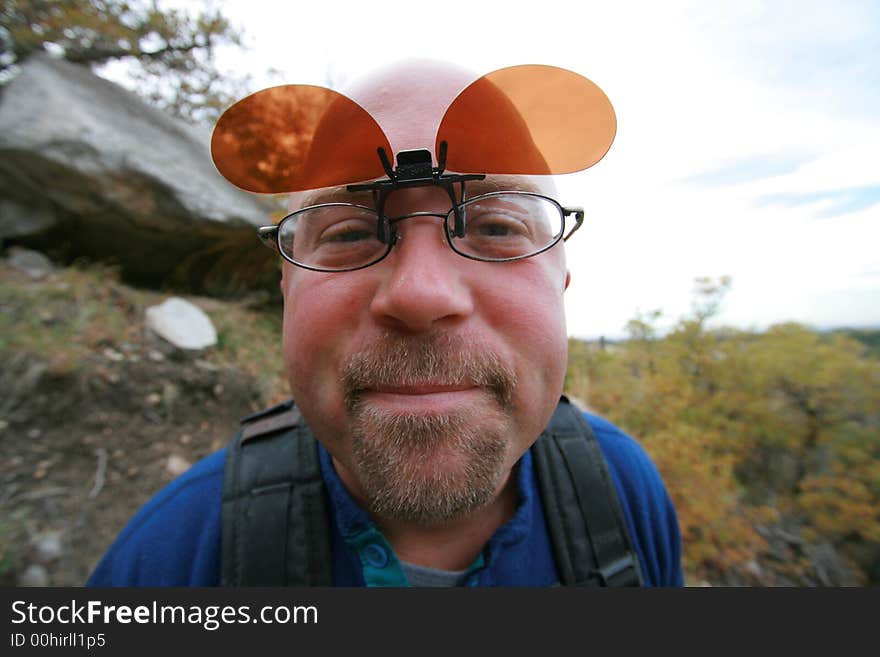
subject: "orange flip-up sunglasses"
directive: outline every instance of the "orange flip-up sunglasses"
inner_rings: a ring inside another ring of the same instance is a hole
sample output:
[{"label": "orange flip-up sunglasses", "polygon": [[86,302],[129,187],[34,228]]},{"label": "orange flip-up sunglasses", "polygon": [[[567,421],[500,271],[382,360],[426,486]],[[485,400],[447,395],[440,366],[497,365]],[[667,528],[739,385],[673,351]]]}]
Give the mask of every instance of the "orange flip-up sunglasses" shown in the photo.
[{"label": "orange flip-up sunglasses", "polygon": [[[547,175],[577,172],[592,166],[606,154],[616,134],[616,117],[610,101],[597,85],[573,71],[546,65],[520,65],[497,70],[475,80],[452,101],[438,127],[433,151],[439,166],[432,167],[432,153],[426,149],[397,153],[397,168],[391,166],[389,141],[379,124],[365,109],[346,96],[324,87],[305,85],[283,85],[255,92],[228,108],[218,120],[211,141],[212,156],[218,170],[231,183],[250,192],[276,194],[370,181],[385,175],[386,180],[357,187],[374,189],[424,184],[449,184],[489,174]],[[449,169],[459,175],[445,173]]]}]

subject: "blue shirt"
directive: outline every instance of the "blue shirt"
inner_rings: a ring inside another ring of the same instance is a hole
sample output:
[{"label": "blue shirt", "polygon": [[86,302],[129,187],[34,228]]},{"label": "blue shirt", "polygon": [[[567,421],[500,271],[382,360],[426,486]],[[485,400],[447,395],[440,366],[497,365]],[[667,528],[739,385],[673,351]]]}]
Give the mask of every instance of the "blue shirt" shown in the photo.
[{"label": "blue shirt", "polygon": [[[226,450],[221,450],[205,458],[158,493],[130,521],[90,576],[86,586],[219,586],[221,581],[221,496]],[[681,586],[683,582],[680,533],[675,510],[660,475],[640,445],[609,422],[597,416],[584,413],[605,456],[640,563],[645,586]],[[495,532],[469,570],[464,584],[471,586],[549,586],[558,581],[530,451],[525,452],[516,469],[519,500],[514,516]],[[329,454],[319,445],[321,469],[328,492],[333,535],[334,579],[336,586],[395,586],[408,584],[403,569],[387,540],[346,490],[333,467]]]}]

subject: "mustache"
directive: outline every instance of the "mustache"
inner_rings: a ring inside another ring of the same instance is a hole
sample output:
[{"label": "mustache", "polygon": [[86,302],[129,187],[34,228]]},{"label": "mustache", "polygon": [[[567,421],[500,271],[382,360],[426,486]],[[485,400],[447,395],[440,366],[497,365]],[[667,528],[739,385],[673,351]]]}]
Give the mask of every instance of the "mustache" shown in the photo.
[{"label": "mustache", "polygon": [[343,364],[342,384],[346,409],[355,411],[360,404],[363,391],[383,386],[424,386],[428,385],[455,386],[469,385],[483,387],[491,391],[502,408],[511,409],[516,380],[516,373],[498,354],[489,348],[474,343],[459,335],[438,333],[415,337],[386,333],[379,339],[350,356]]}]

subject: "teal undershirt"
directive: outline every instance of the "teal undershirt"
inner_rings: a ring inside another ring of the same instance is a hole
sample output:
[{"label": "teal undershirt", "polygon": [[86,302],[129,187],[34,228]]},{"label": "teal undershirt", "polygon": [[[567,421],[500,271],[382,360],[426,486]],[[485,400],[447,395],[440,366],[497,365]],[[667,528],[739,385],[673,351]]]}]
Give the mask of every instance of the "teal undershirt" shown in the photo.
[{"label": "teal undershirt", "polygon": [[369,587],[445,586],[464,586],[470,575],[484,566],[484,559],[481,552],[468,569],[461,571],[448,571],[402,562],[397,557],[388,541],[375,526],[370,525],[365,530],[346,537],[346,542],[357,554],[362,566],[365,585]]}]

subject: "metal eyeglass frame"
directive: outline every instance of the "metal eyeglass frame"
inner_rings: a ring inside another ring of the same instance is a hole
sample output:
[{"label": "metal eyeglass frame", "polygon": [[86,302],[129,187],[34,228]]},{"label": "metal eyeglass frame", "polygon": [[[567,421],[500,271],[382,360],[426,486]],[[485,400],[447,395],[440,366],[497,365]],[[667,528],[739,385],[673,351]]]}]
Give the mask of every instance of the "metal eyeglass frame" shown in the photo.
[{"label": "metal eyeglass frame", "polygon": [[[469,199],[465,199],[465,185],[467,181],[485,179],[485,174],[444,174],[447,145],[444,140],[439,147],[439,167],[432,167],[431,153],[425,149],[398,152],[397,157],[397,170],[393,169],[383,148],[379,147],[377,151],[388,178],[368,183],[346,186],[347,191],[372,191],[374,208],[344,202],[320,204],[303,208],[286,215],[277,225],[258,227],[258,236],[264,244],[278,252],[284,259],[296,266],[314,271],[332,273],[359,270],[373,265],[386,258],[398,240],[398,234],[394,227],[396,223],[408,218],[423,216],[437,217],[444,220],[444,233],[451,249],[457,254],[469,259],[487,262],[508,262],[529,258],[549,250],[561,240],[565,241],[583,224],[584,212],[582,208],[563,207],[557,200],[538,193],[514,190],[489,192]],[[454,237],[464,237],[466,228],[465,218],[461,211],[462,207],[479,199],[493,197],[502,194],[518,194],[540,198],[550,202],[559,210],[562,220],[562,229],[551,243],[532,253],[506,258],[485,258],[462,252],[455,246]],[[328,206],[348,206],[375,212],[378,218],[377,238],[388,247],[381,255],[365,264],[343,269],[330,269],[309,266],[295,261],[282,250],[280,244],[280,227],[286,221],[305,211]],[[397,189],[422,186],[439,186],[446,191],[452,202],[452,207],[447,213],[417,212],[391,218],[385,215],[384,209],[388,196]],[[565,219],[573,214],[576,222],[571,230],[565,233]],[[460,187],[460,203],[456,198],[454,186],[457,182]],[[454,217],[454,225],[450,231],[450,216]]]}]

